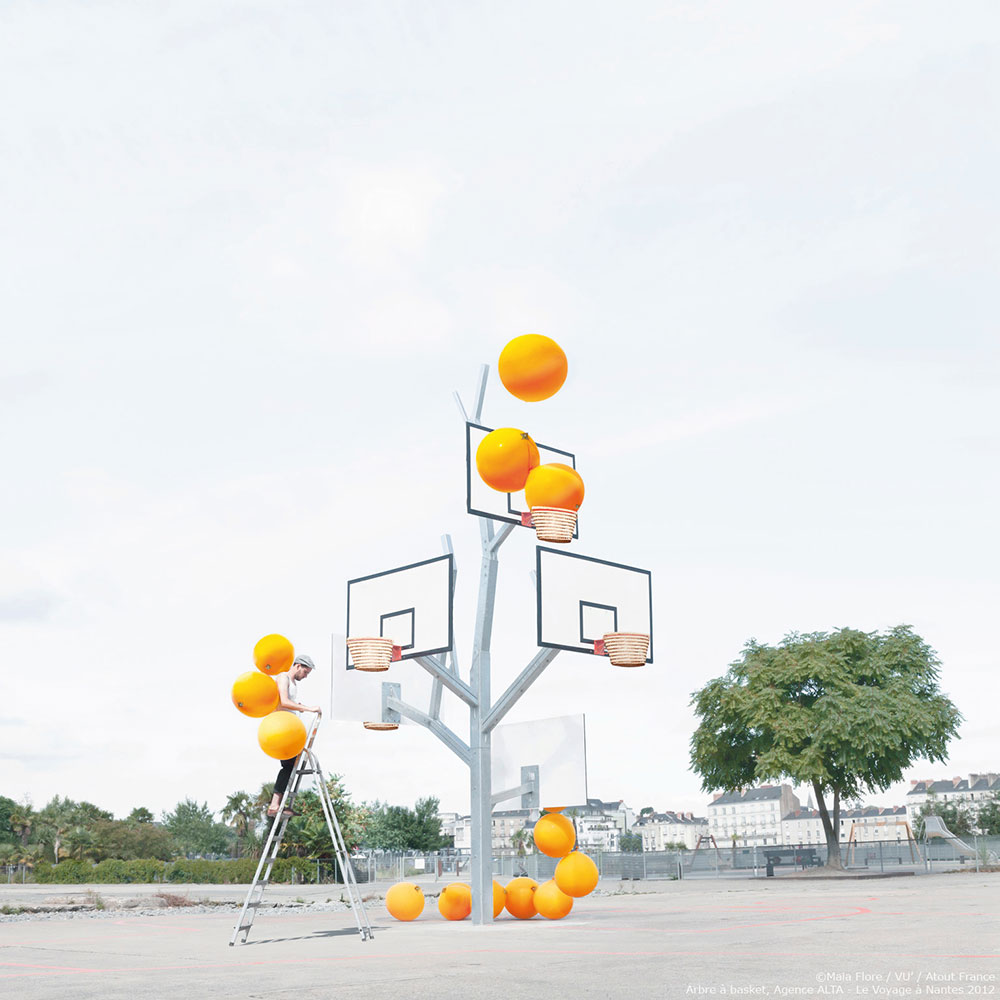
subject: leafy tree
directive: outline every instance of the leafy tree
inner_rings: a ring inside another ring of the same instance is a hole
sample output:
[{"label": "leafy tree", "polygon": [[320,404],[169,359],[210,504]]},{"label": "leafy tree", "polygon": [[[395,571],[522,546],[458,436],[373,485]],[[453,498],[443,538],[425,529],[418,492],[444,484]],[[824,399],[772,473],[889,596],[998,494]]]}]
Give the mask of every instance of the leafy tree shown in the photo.
[{"label": "leafy tree", "polygon": [[646,806],[641,809],[639,814],[640,818],[646,816],[650,816],[654,815],[655,811],[652,806]]},{"label": "leafy tree", "polygon": [[163,818],[164,825],[176,842],[179,849],[185,855],[204,855],[224,853],[228,848],[230,832],[224,824],[215,822],[214,814],[205,803],[201,805],[187,798],[178,804],[173,812],[164,813]]},{"label": "leafy tree", "polygon": [[18,807],[18,803],[11,799],[4,796],[0,796],[0,845],[17,843],[18,839],[10,822],[11,816],[17,813]]},{"label": "leafy tree", "polygon": [[23,848],[27,847],[30,836],[38,818],[29,801],[18,802],[8,816],[8,822],[12,832]]},{"label": "leafy tree", "polygon": [[929,792],[926,800],[919,809],[915,818],[914,831],[915,836],[919,839],[924,838],[925,824],[924,820],[927,816],[934,815],[939,817],[950,832],[960,837],[972,834],[975,823],[975,819],[968,807],[956,802],[945,802],[938,799],[936,793]]},{"label": "leafy tree", "polygon": [[994,793],[991,797],[981,804],[976,821],[976,825],[981,834],[987,836],[1000,836],[1000,793]]},{"label": "leafy tree", "polygon": [[619,851],[627,853],[641,853],[643,849],[643,844],[641,835],[633,832],[629,832],[621,835],[619,839]]},{"label": "leafy tree", "polygon": [[526,829],[520,828],[511,834],[510,838],[512,847],[514,847],[519,857],[525,857],[527,853],[527,847],[531,844],[532,840],[531,836]]},{"label": "leafy tree", "polygon": [[123,821],[111,820],[98,820],[93,827],[96,843],[91,855],[97,860],[112,858],[125,860],[146,859],[169,860],[178,854],[178,846],[169,832],[165,828],[151,822],[137,822],[127,819]]},{"label": "leafy tree", "polygon": [[389,805],[378,802],[366,807],[364,827],[361,832],[361,843],[366,847],[388,850],[415,850],[432,851],[440,849],[448,841],[441,833],[441,825],[438,817],[439,799],[430,797],[417,799],[414,810],[403,806]]},{"label": "leafy tree", "polygon": [[[948,741],[956,734],[962,716],[938,688],[938,658],[910,626],[899,626],[882,635],[844,628],[832,633],[790,634],[775,648],[750,640],[724,677],[713,679],[693,695],[692,703],[701,721],[691,740],[691,761],[705,791],[742,789],[763,781],[787,779],[812,786],[826,836],[829,868],[843,868],[838,834],[841,800],[858,798],[865,792],[883,791],[902,778],[903,771],[918,759],[944,761]],[[825,801],[832,794],[832,811]]]},{"label": "leafy tree", "polygon": [[241,843],[245,841],[250,831],[254,816],[254,801],[252,796],[245,792],[239,791],[229,795],[221,813],[222,820],[233,828],[235,835],[234,855],[239,858],[241,851]]},{"label": "leafy tree", "polygon": [[154,814],[148,809],[144,807],[136,807],[131,812],[127,818],[128,822],[139,824],[152,824],[155,820]]}]

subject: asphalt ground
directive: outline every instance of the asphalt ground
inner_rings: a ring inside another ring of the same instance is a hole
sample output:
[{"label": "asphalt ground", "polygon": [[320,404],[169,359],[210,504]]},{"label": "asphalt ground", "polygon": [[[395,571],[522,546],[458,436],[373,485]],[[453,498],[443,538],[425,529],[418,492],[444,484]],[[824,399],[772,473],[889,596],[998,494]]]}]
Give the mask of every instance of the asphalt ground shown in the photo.
[{"label": "asphalt ground", "polygon": [[[0,907],[55,906],[100,898],[105,909],[11,917],[0,924],[0,994],[19,998],[246,998],[395,997],[648,997],[737,996],[1000,997],[1000,874],[974,873],[889,879],[832,881],[790,878],[603,884],[561,921],[519,921],[505,915],[488,928],[444,921],[431,896],[442,884],[424,883],[428,898],[422,916],[411,924],[394,921],[375,897],[367,903],[375,939],[362,942],[351,910],[337,908],[340,886],[275,886],[266,900],[289,905],[260,911],[246,946],[228,946],[238,912],[245,886],[0,886]],[[151,914],[141,905],[143,895],[165,890],[193,901],[214,900],[213,907],[165,907]]]}]

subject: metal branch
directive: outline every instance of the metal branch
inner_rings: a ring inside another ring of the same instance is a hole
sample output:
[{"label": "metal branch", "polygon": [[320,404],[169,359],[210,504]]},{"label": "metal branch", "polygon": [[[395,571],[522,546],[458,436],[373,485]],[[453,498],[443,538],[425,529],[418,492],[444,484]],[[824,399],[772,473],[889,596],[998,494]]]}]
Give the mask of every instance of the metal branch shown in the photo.
[{"label": "metal branch", "polygon": [[463,403],[457,390],[453,391],[453,396],[464,421],[469,423],[469,419]]},{"label": "metal branch", "polygon": [[480,367],[479,378],[479,382],[475,396],[474,413],[474,422],[478,423],[481,419],[487,381],[489,369],[489,365],[484,364]]},{"label": "metal branch", "polygon": [[463,701],[471,707],[478,707],[478,700],[472,689],[457,676],[450,671],[438,660],[430,656],[414,657],[414,661],[420,665]]},{"label": "metal branch", "polygon": [[515,524],[505,521],[488,544],[490,551],[495,553],[503,543],[515,529]]},{"label": "metal branch", "polygon": [[483,721],[483,732],[490,732],[510,710],[559,652],[558,648],[544,648],[537,654],[497,701]]},{"label": "metal branch", "polygon": [[491,804],[495,806],[500,803],[516,798],[520,796],[534,791],[536,786],[534,782],[526,782],[514,788],[508,789],[504,791],[492,794],[491,799]]},{"label": "metal branch", "polygon": [[427,729],[436,736],[468,766],[471,756],[470,747],[459,737],[439,720],[430,718],[427,714],[395,697],[388,697],[385,701],[386,707],[394,711]]}]

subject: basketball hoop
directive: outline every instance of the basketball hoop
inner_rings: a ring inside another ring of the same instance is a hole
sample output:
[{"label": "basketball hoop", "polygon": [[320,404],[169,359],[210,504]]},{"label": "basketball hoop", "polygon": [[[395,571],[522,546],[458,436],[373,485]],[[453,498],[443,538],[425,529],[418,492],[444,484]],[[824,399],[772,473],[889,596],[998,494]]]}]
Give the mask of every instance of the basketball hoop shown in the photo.
[{"label": "basketball hoop", "polygon": [[354,667],[359,670],[373,672],[384,671],[388,669],[391,662],[399,656],[394,656],[395,648],[392,639],[377,637],[350,637],[346,641]]},{"label": "basketball hoop", "polygon": [[606,633],[603,638],[603,647],[613,665],[625,667],[645,666],[650,638],[648,634],[619,632],[620,633]]},{"label": "basketball hoop", "polygon": [[577,521],[577,511],[559,508],[537,506],[531,509],[530,515],[538,540],[553,543],[568,543],[572,541]]},{"label": "basketball hoop", "polygon": [[375,731],[393,731],[399,728],[399,723],[383,722],[363,722],[363,727],[368,730]]}]

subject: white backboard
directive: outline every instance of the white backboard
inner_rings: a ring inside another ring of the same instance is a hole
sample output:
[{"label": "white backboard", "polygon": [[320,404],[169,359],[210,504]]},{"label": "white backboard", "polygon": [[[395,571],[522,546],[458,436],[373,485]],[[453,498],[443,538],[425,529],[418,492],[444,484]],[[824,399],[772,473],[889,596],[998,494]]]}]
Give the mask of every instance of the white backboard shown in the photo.
[{"label": "white backboard", "polygon": [[[466,426],[467,464],[467,511],[472,514],[521,525],[521,514],[528,510],[523,491],[514,494],[502,493],[491,488],[481,479],[476,468],[475,455],[480,443],[493,428],[469,422]],[[536,442],[541,464],[560,463],[576,468],[576,458],[572,453]],[[578,538],[579,518],[573,538]]]},{"label": "white backboard", "polygon": [[[403,659],[440,653],[451,649],[453,644],[453,556],[449,554],[349,581],[347,599],[347,636],[352,637],[388,637],[400,648]],[[345,665],[352,666],[346,644],[343,653]]]},{"label": "white backboard", "polygon": [[[491,739],[492,785],[495,794],[521,785],[521,768],[537,765],[539,769],[539,804],[541,808],[562,807],[586,804],[587,794],[585,716],[581,714],[496,726]],[[497,803],[497,809],[520,808],[520,799]]]},{"label": "white backboard", "polygon": [[[345,663],[344,652],[346,643],[344,634],[333,634],[332,639],[331,704],[331,716],[335,721],[382,723],[382,683],[396,683],[400,685],[400,698],[424,711],[428,708],[432,684],[431,676],[416,663],[403,661],[392,664],[389,670],[382,672],[361,671]],[[399,721],[399,725],[414,725],[403,716]]]},{"label": "white backboard", "polygon": [[639,632],[651,636],[646,663],[653,663],[652,595],[650,571],[551,548],[536,546],[537,642],[538,646],[593,653],[595,640],[600,640],[606,632]]}]

